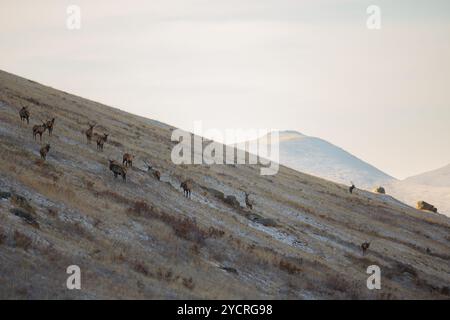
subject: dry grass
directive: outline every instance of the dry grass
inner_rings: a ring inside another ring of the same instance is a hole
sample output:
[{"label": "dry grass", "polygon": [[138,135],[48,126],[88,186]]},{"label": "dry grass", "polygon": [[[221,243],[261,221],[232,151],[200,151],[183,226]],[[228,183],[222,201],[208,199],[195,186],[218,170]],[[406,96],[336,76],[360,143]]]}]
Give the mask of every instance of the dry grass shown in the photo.
[{"label": "dry grass", "polygon": [[279,268],[284,271],[288,272],[290,274],[295,274],[300,273],[302,272],[302,268],[300,267],[295,263],[289,260],[285,259],[281,259],[279,262]]},{"label": "dry grass", "polygon": [[[83,298],[187,298],[257,299],[278,298],[295,299],[301,297],[322,298],[372,298],[376,295],[360,289],[365,283],[365,271],[369,263],[383,266],[387,281],[379,298],[438,298],[448,294],[449,273],[448,256],[450,221],[430,215],[418,215],[416,211],[368,198],[362,191],[351,197],[344,187],[281,167],[278,175],[269,178],[259,176],[258,166],[175,166],[170,159],[170,152],[174,143],[170,141],[171,128],[0,72],[0,101],[5,101],[0,114],[0,173],[0,185],[2,190],[16,190],[19,195],[32,195],[31,199],[1,199],[2,225],[19,233],[14,240],[14,233],[0,232],[0,243],[12,243],[29,251],[18,255],[18,250],[5,250],[5,263],[0,264],[0,274],[6,275],[15,285],[0,286],[0,297],[6,297],[16,291],[4,288],[34,288],[15,295],[34,298],[65,297],[59,290],[61,280],[54,277],[65,264],[81,263],[88,272],[90,287],[79,295]],[[43,136],[43,143],[50,142],[53,147],[47,162],[38,161],[40,143],[32,140],[31,126],[37,123],[37,117],[57,117],[53,137]],[[108,159],[120,159],[125,151],[136,155],[135,167],[128,172],[126,184],[114,179],[106,166]],[[211,194],[210,189],[241,199],[242,190],[251,190],[257,202],[253,210],[233,208]],[[95,143],[88,145],[82,132],[92,119],[98,122],[97,132],[106,131],[111,135],[104,152],[97,152]],[[171,183],[160,183],[141,169],[143,158],[156,166]],[[184,198],[178,187],[180,180],[188,177],[197,182],[192,200]],[[32,113],[30,126],[22,123],[17,115],[22,103],[29,104]],[[40,230],[25,224],[26,215],[19,219],[10,214],[13,208],[22,210],[41,225]],[[362,258],[359,246],[368,237],[373,241],[368,255]],[[41,275],[28,284],[26,274],[37,269]],[[220,265],[237,272],[224,272]],[[245,217],[250,216],[258,217],[256,222]],[[259,228],[265,220],[267,227]]]},{"label": "dry grass", "polygon": [[31,247],[33,242],[31,238],[25,234],[17,230],[15,230],[13,236],[15,247],[24,249],[26,251]]}]

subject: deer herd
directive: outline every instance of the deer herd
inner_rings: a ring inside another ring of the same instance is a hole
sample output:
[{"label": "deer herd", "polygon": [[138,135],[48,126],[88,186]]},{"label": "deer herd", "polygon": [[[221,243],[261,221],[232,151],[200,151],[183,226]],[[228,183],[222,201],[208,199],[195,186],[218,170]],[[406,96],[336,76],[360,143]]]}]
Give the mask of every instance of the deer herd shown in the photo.
[{"label": "deer herd", "polygon": [[[114,160],[109,160],[109,169],[116,179],[120,175],[124,181],[126,181],[127,169],[132,167],[133,165],[134,156],[128,152],[123,155],[123,161],[120,163]],[[109,134],[105,133],[99,134],[93,131],[97,124],[89,122],[87,130],[83,131],[87,140],[87,144],[91,144],[93,138],[97,145],[97,150],[103,151],[104,145],[107,142]],[[42,142],[42,136],[47,129],[49,136],[52,136],[55,118],[52,119],[47,121],[42,121],[42,125],[34,125],[32,128],[33,137],[35,141],[38,134],[41,142]],[[190,198],[194,182],[190,178],[181,182],[180,187],[183,191],[183,193],[186,198]],[[29,124],[30,118],[30,110],[25,106],[20,109],[19,114],[21,121]],[[144,162],[147,167],[147,171],[152,173],[155,178],[159,181],[161,178],[161,173],[145,161]],[[50,144],[47,144],[40,149],[40,152],[41,159],[45,161],[51,147]],[[253,203],[249,198],[249,194],[245,191],[245,203],[247,208],[251,210],[253,209]],[[361,244],[362,254],[365,255],[370,245],[369,241]],[[352,193],[356,187],[352,182],[348,192]]]},{"label": "deer herd", "polygon": [[[133,166],[134,155],[126,152],[123,156],[122,164],[115,160],[109,160],[109,169],[113,174],[116,179],[120,175],[124,181],[126,182],[127,170]],[[109,133],[105,133],[99,134],[93,130],[97,126],[97,122],[88,122],[88,128],[82,132],[86,137],[87,144],[91,144],[93,140],[96,142],[97,150],[103,151],[104,145],[108,140]],[[35,125],[32,127],[33,137],[36,141],[38,134],[40,142],[42,142],[42,136],[47,130],[50,136],[52,136],[55,122],[55,118],[50,119],[52,120],[44,121],[43,120],[41,125]],[[180,186],[183,190],[185,197],[190,198],[193,185],[193,181],[189,179],[182,182]],[[30,118],[30,112],[27,106],[20,108],[19,114],[21,121],[29,124]],[[152,174],[159,182],[161,178],[161,173],[145,161],[144,162],[147,167],[147,171],[152,173]],[[50,151],[50,144],[45,144],[39,151],[42,160],[46,160],[47,155]]]}]

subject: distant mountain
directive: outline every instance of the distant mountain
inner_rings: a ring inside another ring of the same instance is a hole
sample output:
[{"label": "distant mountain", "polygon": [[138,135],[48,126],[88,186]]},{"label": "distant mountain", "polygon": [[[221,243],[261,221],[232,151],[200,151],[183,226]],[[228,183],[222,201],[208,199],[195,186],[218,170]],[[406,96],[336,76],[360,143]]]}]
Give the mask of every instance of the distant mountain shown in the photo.
[{"label": "distant mountain", "polygon": [[423,185],[427,185],[437,187],[450,187],[450,163],[447,166],[431,171],[421,174],[405,179],[405,182],[410,182]]},{"label": "distant mountain", "polygon": [[450,216],[450,165],[431,171],[411,177],[401,181],[394,181],[387,185],[388,193],[410,205],[414,205],[418,201],[423,200],[431,203],[437,207],[440,214],[441,213]]},{"label": "distant mountain", "polygon": [[[336,182],[348,184],[352,181],[360,188],[371,189],[377,185],[386,183],[395,179],[382,171],[358,158],[346,151],[322,139],[308,136],[295,131],[279,131],[279,147],[280,163],[293,169]],[[258,141],[263,144],[264,136]],[[272,143],[271,145],[277,146]]]}]

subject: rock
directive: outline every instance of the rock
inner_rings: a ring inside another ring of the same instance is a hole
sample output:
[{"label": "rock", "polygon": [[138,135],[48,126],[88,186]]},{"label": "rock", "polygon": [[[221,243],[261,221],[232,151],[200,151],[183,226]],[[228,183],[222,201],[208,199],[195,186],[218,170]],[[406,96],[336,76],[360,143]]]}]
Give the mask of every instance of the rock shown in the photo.
[{"label": "rock", "polygon": [[421,210],[430,211],[436,213],[437,213],[437,208],[430,204],[424,201],[421,201],[417,202],[417,209]]},{"label": "rock", "polygon": [[5,192],[1,191],[0,194],[0,199],[9,199],[11,197],[11,193],[9,192]]},{"label": "rock", "polygon": [[222,266],[219,268],[229,273],[231,273],[237,275],[238,275],[238,271],[234,268],[230,267]]},{"label": "rock", "polygon": [[15,208],[11,209],[10,208],[10,212],[18,217],[19,217],[27,223],[37,228],[39,228],[39,224],[33,216],[32,214],[23,210]]},{"label": "rock", "polygon": [[378,187],[373,190],[374,193],[385,194],[386,194],[385,188],[381,186]]},{"label": "rock", "polygon": [[236,198],[236,197],[232,195],[229,195],[225,197],[224,202],[231,206],[235,208],[241,208],[240,203]]},{"label": "rock", "polygon": [[218,190],[211,188],[206,188],[207,192],[211,193],[213,196],[221,200],[224,200],[224,193]]}]

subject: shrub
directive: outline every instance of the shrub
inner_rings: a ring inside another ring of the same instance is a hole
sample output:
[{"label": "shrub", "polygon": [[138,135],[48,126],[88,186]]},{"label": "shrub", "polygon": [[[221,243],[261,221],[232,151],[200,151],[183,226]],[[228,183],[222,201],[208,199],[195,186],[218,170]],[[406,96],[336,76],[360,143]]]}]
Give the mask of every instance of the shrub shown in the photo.
[{"label": "shrub", "polygon": [[13,237],[14,241],[16,247],[23,248],[21,249],[27,250],[31,247],[32,243],[32,239],[28,236],[16,230],[15,229]]},{"label": "shrub", "polygon": [[133,270],[146,276],[149,276],[150,273],[146,265],[141,261],[135,260],[132,265]]},{"label": "shrub", "polygon": [[193,290],[195,286],[192,278],[191,277],[189,278],[183,278],[183,285],[190,290]]},{"label": "shrub", "polygon": [[131,207],[127,209],[127,213],[159,220],[171,227],[175,234],[177,236],[183,239],[195,242],[200,244],[203,243],[206,238],[218,238],[223,236],[225,232],[211,226],[207,231],[201,228],[194,219],[186,217],[177,217],[161,212],[156,208],[143,201],[135,201]]},{"label": "shrub", "polygon": [[279,268],[284,271],[285,271],[290,274],[296,274],[302,272],[302,269],[292,262],[288,260],[284,259],[281,259],[279,262]]},{"label": "shrub", "polygon": [[39,224],[36,220],[30,213],[23,210],[16,208],[12,208],[14,209],[10,209],[10,212],[18,217],[19,217],[27,223],[37,228],[39,228]]}]

